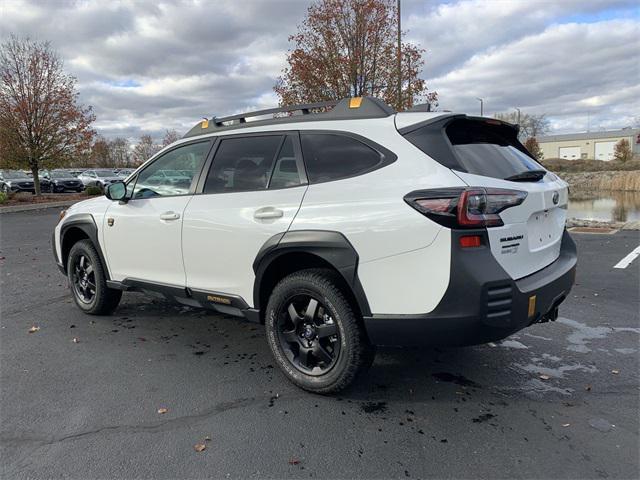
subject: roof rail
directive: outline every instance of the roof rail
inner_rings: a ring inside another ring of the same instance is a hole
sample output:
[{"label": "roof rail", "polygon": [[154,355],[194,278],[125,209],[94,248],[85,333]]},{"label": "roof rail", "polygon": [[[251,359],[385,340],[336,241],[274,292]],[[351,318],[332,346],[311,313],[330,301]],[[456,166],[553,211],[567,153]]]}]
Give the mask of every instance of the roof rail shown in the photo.
[{"label": "roof rail", "polygon": [[[205,119],[194,126],[183,138],[224,130],[232,130],[257,126],[300,122],[305,121],[340,120],[371,118],[385,118],[397,112],[377,98],[369,97],[356,97],[354,98],[346,98],[339,101],[330,101],[274,108],[250,112],[223,117],[214,117],[210,120]],[[299,111],[302,115],[292,115],[252,121],[247,121],[248,118],[285,113],[294,113]],[[331,110],[315,113],[314,110],[327,110]]]}]

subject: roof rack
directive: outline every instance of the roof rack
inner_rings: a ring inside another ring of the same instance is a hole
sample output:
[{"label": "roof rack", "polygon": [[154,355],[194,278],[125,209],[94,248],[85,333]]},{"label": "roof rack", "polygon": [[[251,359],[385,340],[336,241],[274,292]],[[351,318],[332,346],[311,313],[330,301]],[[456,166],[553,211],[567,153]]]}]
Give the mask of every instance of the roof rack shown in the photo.
[{"label": "roof rack", "polygon": [[[305,121],[340,120],[371,118],[385,118],[397,112],[377,98],[369,97],[355,97],[353,98],[346,98],[339,101],[330,101],[274,108],[250,112],[223,117],[214,117],[210,120],[205,119],[194,126],[190,131],[185,134],[184,138],[222,130],[230,130],[275,124],[291,123]],[[247,121],[247,119],[266,115],[274,115],[282,113],[289,113],[294,115],[259,120]],[[313,110],[328,110],[317,113]],[[302,113],[296,116],[294,112]]]}]

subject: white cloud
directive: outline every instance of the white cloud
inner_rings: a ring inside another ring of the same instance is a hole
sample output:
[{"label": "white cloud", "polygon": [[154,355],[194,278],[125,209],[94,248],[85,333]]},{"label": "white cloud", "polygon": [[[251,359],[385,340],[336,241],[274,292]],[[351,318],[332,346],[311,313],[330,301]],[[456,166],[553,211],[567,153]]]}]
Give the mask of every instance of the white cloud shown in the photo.
[{"label": "white cloud", "polygon": [[[289,0],[251,1],[227,0],[159,3],[154,0],[127,2],[55,2],[0,0],[0,40],[13,33],[51,41],[65,59],[68,70],[77,77],[82,101],[95,106],[97,130],[108,136],[123,135],[131,138],[145,132],[158,136],[168,127],[186,131],[203,116],[224,115],[250,109],[268,108],[278,103],[272,88],[285,62],[288,38],[303,19],[309,1]],[[639,20],[615,21],[598,19],[615,9],[635,8],[631,0],[576,0],[533,2],[526,1],[470,0],[443,3],[403,0],[404,27],[409,29],[409,37],[427,50],[425,77],[430,88],[439,91],[442,107],[477,112],[476,95],[485,98],[489,113],[516,106],[552,116],[552,126],[565,130],[585,128],[588,111],[592,125],[623,126],[637,112]]]}]

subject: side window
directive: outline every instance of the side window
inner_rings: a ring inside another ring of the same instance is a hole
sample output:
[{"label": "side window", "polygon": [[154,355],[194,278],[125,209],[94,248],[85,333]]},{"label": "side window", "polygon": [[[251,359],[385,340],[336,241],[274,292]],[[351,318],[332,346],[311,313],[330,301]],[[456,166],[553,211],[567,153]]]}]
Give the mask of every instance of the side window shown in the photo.
[{"label": "side window", "polygon": [[303,156],[310,183],[320,183],[363,174],[376,168],[382,163],[383,158],[380,153],[356,139],[344,135],[332,134],[301,133]]},{"label": "side window", "polygon": [[168,152],[160,157],[138,174],[133,192],[132,199],[152,198],[158,196],[165,196],[186,195],[190,193],[192,185],[197,181],[196,175],[200,170],[205,160],[211,144],[209,141],[180,146]]},{"label": "side window", "polygon": [[269,186],[270,189],[283,188],[299,185],[303,183],[303,177],[299,169],[294,150],[292,137],[288,136],[283,143],[275,163]]},{"label": "side window", "polygon": [[274,159],[283,139],[283,135],[270,135],[268,136],[254,136],[238,138],[226,138],[221,141],[216,153],[204,187],[204,193],[215,193],[260,190],[266,189],[272,169]]}]

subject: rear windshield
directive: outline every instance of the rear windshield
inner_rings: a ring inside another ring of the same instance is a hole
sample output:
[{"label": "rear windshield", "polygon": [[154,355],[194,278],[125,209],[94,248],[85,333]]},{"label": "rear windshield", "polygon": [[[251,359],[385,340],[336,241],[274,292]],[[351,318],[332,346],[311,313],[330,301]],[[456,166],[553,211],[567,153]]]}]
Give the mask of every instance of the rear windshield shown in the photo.
[{"label": "rear windshield", "polygon": [[455,119],[445,127],[444,133],[450,144],[451,148],[443,144],[437,145],[445,137],[440,133],[434,135],[434,127],[439,130],[442,126],[428,125],[404,135],[409,141],[439,162],[453,169],[489,177],[505,179],[530,171],[538,171],[544,168],[530,156],[517,138],[517,131],[510,126],[489,121],[465,119]]}]

